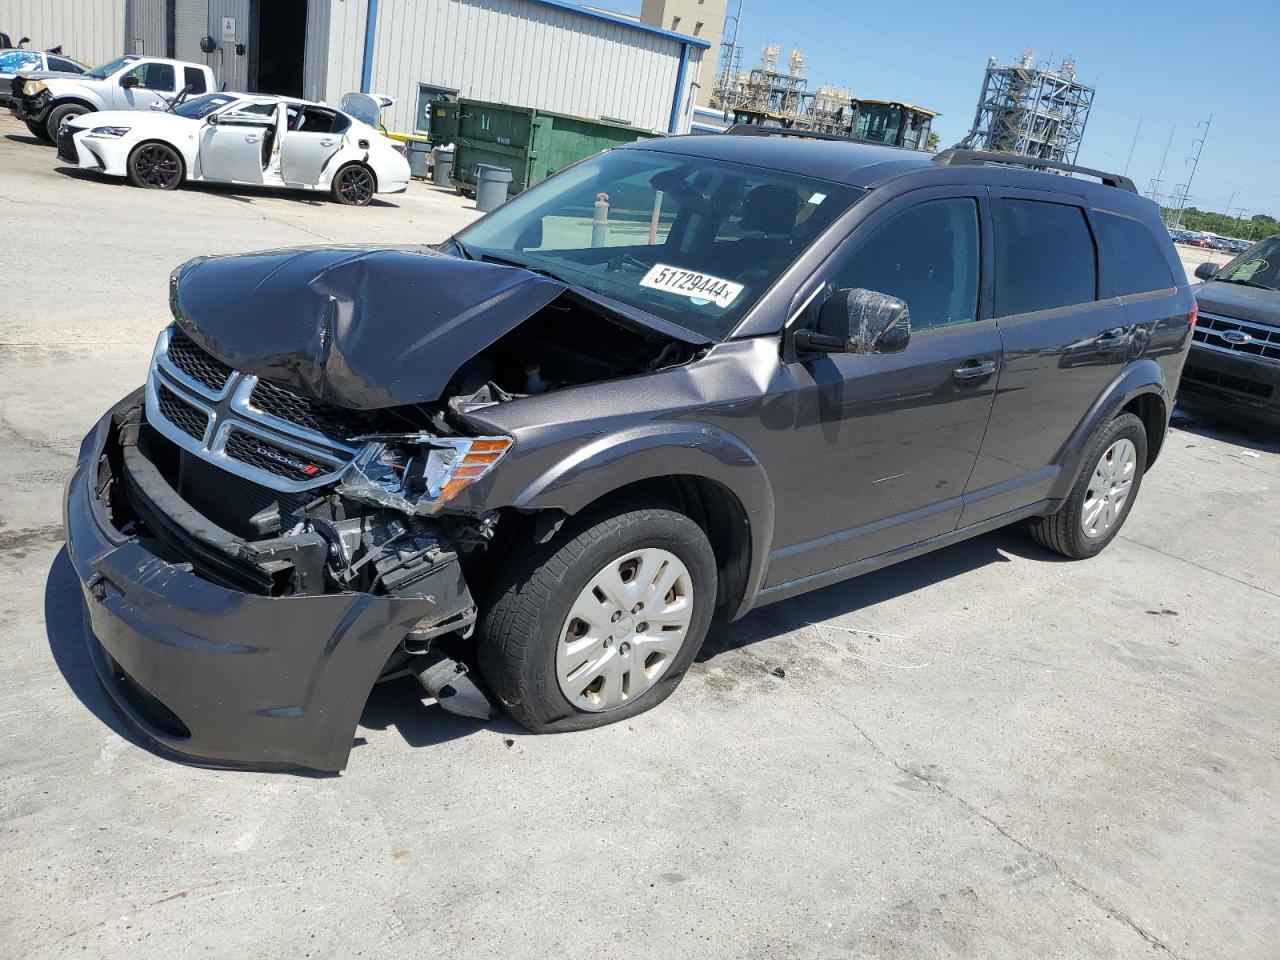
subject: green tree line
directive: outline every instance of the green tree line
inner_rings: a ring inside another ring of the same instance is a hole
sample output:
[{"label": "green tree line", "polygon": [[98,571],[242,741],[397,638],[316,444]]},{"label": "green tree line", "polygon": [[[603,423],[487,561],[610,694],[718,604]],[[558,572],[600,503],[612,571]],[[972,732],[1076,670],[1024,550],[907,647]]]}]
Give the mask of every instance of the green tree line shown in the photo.
[{"label": "green tree line", "polygon": [[[1249,218],[1239,218],[1220,213],[1199,210],[1193,207],[1185,207],[1182,213],[1181,228],[1199,232],[1207,231],[1219,235],[1244,239],[1260,239],[1271,235],[1280,234],[1280,222],[1274,217],[1264,214],[1256,214]],[[1175,208],[1162,207],[1163,218],[1166,224],[1173,225],[1178,213]]]}]

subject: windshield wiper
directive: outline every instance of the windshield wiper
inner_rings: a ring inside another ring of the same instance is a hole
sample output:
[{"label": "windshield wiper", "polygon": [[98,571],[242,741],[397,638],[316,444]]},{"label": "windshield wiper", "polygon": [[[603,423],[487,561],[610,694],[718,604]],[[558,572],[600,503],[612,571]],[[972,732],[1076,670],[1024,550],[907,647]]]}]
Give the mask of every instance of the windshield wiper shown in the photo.
[{"label": "windshield wiper", "polygon": [[1215,277],[1213,279],[1229,283],[1244,285],[1256,288],[1274,291],[1280,288],[1273,287],[1253,280],[1237,278]]},{"label": "windshield wiper", "polygon": [[498,257],[488,253],[484,253],[479,256],[481,261],[519,268],[555,280],[568,286],[578,286],[577,282],[564,277],[546,268],[534,266],[520,261]]},{"label": "windshield wiper", "polygon": [[473,261],[477,259],[471,252],[456,236],[452,236],[441,245],[442,247],[451,244],[453,245],[465,260]]}]

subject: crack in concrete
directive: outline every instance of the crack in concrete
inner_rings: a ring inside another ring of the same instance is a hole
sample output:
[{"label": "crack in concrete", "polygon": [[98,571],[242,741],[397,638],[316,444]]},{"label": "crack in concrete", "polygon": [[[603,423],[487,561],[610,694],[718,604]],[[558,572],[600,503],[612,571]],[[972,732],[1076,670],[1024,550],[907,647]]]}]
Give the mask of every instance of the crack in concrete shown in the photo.
[{"label": "crack in concrete", "polygon": [[1159,548],[1125,536],[1118,536],[1117,539],[1152,551],[1166,558],[1188,564],[1197,569],[1228,580],[1275,598],[1280,598],[1280,594],[1259,585],[1244,580],[1184,557],[1169,553]]},{"label": "crack in concrete", "polygon": [[967,811],[987,824],[1001,836],[1028,854],[1050,865],[1055,873],[1072,888],[1084,895],[1110,916],[1124,924],[1154,948],[1178,960],[1185,960],[1161,939],[1147,930],[1124,911],[1102,894],[1092,889],[1066,871],[1053,856],[1036,849],[1028,843],[1013,835],[991,816],[985,813],[964,797],[904,766],[878,744],[859,723],[828,704],[812,701],[848,723],[865,741],[877,757],[892,765],[898,772],[931,788],[938,793],[959,804]]}]

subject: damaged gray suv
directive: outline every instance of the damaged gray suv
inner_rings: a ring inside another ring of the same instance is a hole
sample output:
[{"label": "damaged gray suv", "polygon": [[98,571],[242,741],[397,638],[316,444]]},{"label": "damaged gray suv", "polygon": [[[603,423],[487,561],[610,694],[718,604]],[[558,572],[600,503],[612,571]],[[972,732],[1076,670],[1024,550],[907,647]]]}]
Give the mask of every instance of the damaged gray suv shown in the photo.
[{"label": "damaged gray suv", "polygon": [[577,165],[521,195],[439,247],[297,249],[191,260],[171,280],[172,323],[159,336],[146,385],[111,409],[85,439],[65,500],[67,545],[89,608],[89,649],[105,685],[126,717],[169,751],[208,763],[344,768],[363,706],[375,681],[413,673],[446,709],[485,716],[490,695],[532,732],[579,730],[624,719],[659,704],[679,684],[713,622],[1022,520],[1042,545],[1074,558],[1094,556],[1118,533],[1161,446],[1194,319],[1194,300],[1154,206],[1121,177],[1095,173],[1102,183],[1027,169],[1027,159],[951,150],[938,155],[807,138],[757,135],[673,138],[620,148]]}]

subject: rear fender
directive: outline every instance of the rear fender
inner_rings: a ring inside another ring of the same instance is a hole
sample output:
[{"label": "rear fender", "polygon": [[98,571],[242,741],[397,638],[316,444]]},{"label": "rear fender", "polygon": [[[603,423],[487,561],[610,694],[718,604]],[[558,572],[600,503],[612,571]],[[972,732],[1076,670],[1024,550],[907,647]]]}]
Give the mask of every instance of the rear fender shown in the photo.
[{"label": "rear fender", "polygon": [[708,424],[666,421],[651,423],[595,438],[569,456],[561,459],[528,483],[509,505],[527,511],[553,509],[573,514],[608,495],[640,481],[673,476],[695,476],[718,482],[737,497],[746,515],[750,547],[745,589],[734,618],[749,610],[763,580],[771,543],[774,518],[774,500],[767,474],[755,455],[736,436]]},{"label": "rear fender", "polygon": [[1090,443],[1102,428],[1119,414],[1130,401],[1141,394],[1156,394],[1164,404],[1166,429],[1173,402],[1162,368],[1157,362],[1149,358],[1141,358],[1127,366],[1098,398],[1062,448],[1057,459],[1061,469],[1049,493],[1049,500],[1061,500],[1067,496],[1084,466],[1083,461]]}]

